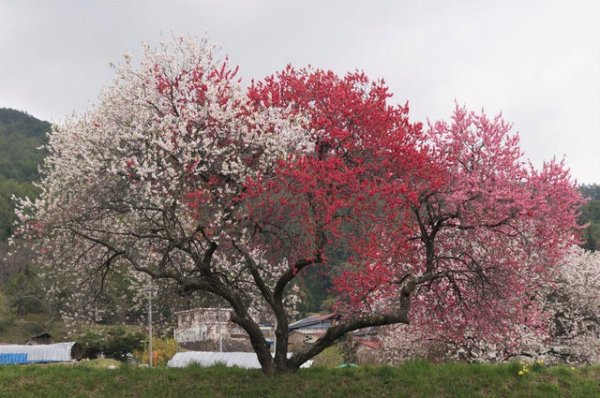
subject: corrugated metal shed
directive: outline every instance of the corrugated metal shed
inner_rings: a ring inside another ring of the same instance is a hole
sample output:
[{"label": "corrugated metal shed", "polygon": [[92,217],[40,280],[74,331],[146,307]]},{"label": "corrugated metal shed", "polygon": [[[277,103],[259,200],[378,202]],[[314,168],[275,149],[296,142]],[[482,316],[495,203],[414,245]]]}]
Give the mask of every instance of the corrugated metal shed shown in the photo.
[{"label": "corrugated metal shed", "polygon": [[44,345],[0,345],[0,364],[34,363],[53,362],[64,362],[73,360],[71,352],[75,342],[60,343]]},{"label": "corrugated metal shed", "polygon": [[[195,364],[202,366],[210,366],[218,364],[223,364],[229,367],[234,366],[250,369],[260,369],[261,367],[259,362],[255,353],[241,352],[214,352],[191,351],[178,353],[168,362],[167,366],[173,368],[180,368],[189,366]],[[310,367],[313,361],[308,361],[301,367]],[[288,353],[288,357],[292,356]]]}]

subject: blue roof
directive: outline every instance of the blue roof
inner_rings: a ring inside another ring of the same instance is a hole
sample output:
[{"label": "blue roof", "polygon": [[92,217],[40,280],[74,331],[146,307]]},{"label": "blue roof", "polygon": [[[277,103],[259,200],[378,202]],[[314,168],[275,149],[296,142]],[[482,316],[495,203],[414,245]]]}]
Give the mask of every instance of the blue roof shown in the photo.
[{"label": "blue roof", "polygon": [[63,362],[73,360],[71,352],[75,342],[66,342],[46,345],[0,345],[0,364],[36,363],[51,362]]},{"label": "blue roof", "polygon": [[1,365],[12,364],[22,364],[27,363],[28,356],[27,353],[0,353],[0,363]]}]

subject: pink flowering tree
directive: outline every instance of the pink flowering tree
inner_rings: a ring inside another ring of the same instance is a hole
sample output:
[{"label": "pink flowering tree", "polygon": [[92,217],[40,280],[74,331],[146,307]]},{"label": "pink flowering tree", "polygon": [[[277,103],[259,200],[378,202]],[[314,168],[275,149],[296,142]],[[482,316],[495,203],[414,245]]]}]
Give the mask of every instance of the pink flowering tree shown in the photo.
[{"label": "pink flowering tree", "polygon": [[565,362],[583,364],[597,363],[600,359],[600,305],[598,294],[600,287],[600,279],[598,275],[600,268],[600,254],[596,252],[589,252],[577,246],[572,246],[555,270],[552,281],[539,286],[535,299],[538,307],[542,308],[548,323],[543,325],[514,324],[511,331],[512,340],[492,341],[472,330],[467,330],[464,337],[459,340],[448,339],[446,335],[422,327],[417,324],[388,327],[378,336],[383,345],[385,361],[394,363],[417,357],[429,357],[487,362],[503,361],[518,357],[543,359],[546,363]]},{"label": "pink flowering tree", "polygon": [[[493,337],[510,335],[509,324],[537,324],[542,318],[532,299],[538,285],[548,279],[563,251],[575,241],[576,212],[582,201],[563,164],[550,161],[540,172],[522,161],[517,139],[503,120],[457,109],[450,124],[437,123],[425,130],[408,120],[408,107],[389,105],[390,94],[382,81],[371,82],[360,72],[340,78],[331,72],[288,69],[244,89],[226,60],[217,58],[207,42],[181,40],[153,49],[148,46],[138,68],[127,57],[114,82],[89,112],[66,121],[52,131],[39,200],[21,202],[19,236],[36,241],[45,268],[83,291],[101,288],[115,271],[131,281],[132,289],[150,279],[172,283],[187,291],[207,293],[232,309],[231,321],[245,329],[266,375],[293,371],[346,334],[364,327],[414,323],[458,339],[468,330]],[[298,284],[311,267],[332,279],[340,321],[315,343],[288,358],[288,326],[298,300]],[[272,354],[253,314],[258,310],[276,320],[277,350]]]},{"label": "pink flowering tree", "polygon": [[[384,218],[379,225],[379,239],[366,240],[360,249],[370,253],[371,265],[357,270],[348,270],[338,281],[338,290],[346,292],[348,310],[384,310],[397,298],[395,286],[412,286],[411,281],[419,282],[412,292],[411,327],[425,338],[459,343],[469,339],[479,339],[515,348],[524,334],[519,332],[520,327],[542,334],[547,320],[539,303],[540,287],[552,281],[564,252],[576,241],[576,212],[582,201],[562,164],[555,162],[546,163],[540,172],[522,161],[517,136],[509,134],[510,126],[499,117],[493,119],[457,108],[450,124],[439,122],[429,126],[423,146],[438,169],[436,185],[413,186],[418,199],[409,205],[410,217],[393,207],[389,207],[380,213]],[[412,233],[406,236],[399,226],[408,223],[412,226]]]}]

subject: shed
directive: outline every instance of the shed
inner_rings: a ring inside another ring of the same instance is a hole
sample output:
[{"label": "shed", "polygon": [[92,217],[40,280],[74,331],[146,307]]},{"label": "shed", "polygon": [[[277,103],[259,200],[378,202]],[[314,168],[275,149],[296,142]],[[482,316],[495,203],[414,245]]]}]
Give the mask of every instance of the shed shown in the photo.
[{"label": "shed", "polygon": [[26,342],[27,345],[44,344],[51,344],[52,336],[48,333],[45,332],[31,337]]},{"label": "shed", "polygon": [[72,350],[76,342],[67,342],[62,343],[39,345],[0,345],[0,364],[15,364],[36,363],[59,362],[73,361]]}]

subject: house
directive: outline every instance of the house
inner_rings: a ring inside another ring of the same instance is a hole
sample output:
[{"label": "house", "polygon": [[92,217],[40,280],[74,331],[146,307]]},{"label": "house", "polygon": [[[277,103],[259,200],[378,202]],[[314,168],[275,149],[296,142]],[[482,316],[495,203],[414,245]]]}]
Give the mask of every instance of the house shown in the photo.
[{"label": "house", "polygon": [[175,340],[180,343],[184,343],[211,340],[218,340],[222,338],[229,338],[233,335],[238,335],[244,332],[237,326],[233,325],[230,321],[231,310],[220,308],[198,308],[184,311],[176,312],[177,320],[177,327],[174,331]]},{"label": "house", "polygon": [[[199,349],[209,351],[232,351],[230,350],[242,351],[251,350],[248,335],[241,327],[230,320],[233,309],[223,308],[197,308],[189,310],[176,312],[177,320],[177,327],[174,331],[174,337],[177,342],[186,348]],[[272,339],[274,334],[272,324],[264,322],[259,324],[261,330],[267,339]],[[255,314],[255,318],[258,318],[258,314]]]}]

